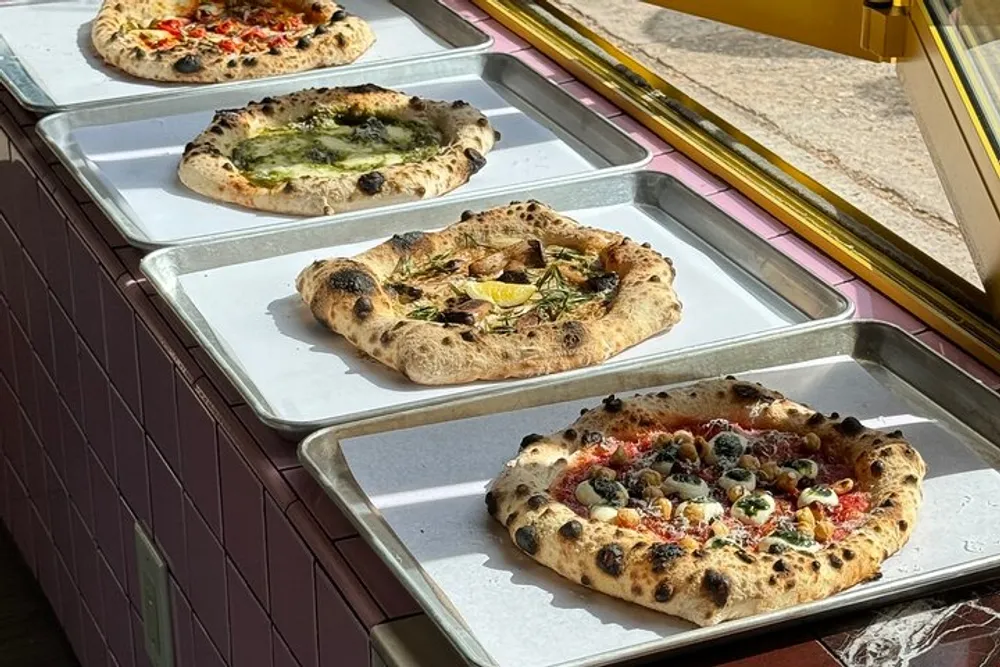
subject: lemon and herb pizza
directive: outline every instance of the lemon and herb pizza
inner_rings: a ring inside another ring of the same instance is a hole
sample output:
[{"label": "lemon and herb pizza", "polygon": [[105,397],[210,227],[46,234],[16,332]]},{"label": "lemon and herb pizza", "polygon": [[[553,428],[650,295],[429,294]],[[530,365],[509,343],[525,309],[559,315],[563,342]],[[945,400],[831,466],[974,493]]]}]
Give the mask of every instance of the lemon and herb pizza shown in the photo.
[{"label": "lemon and herb pizza", "polygon": [[368,84],[350,87],[310,89],[279,97],[268,97],[239,109],[218,111],[209,127],[186,146],[178,168],[181,183],[204,196],[260,210],[303,215],[325,215],[440,196],[460,186],[486,165],[486,155],[500,138],[484,114],[464,101],[431,101]]},{"label": "lemon and herb pizza", "polygon": [[528,434],[521,443],[519,452],[491,485],[486,497],[487,511],[505,526],[515,544],[525,553],[566,578],[601,592],[705,626],[823,598],[879,575],[881,563],[904,545],[913,530],[921,500],[926,464],[900,431],[883,432],[866,428],[857,418],[822,414],[758,385],[728,377],[670,391],[624,399],[611,395],[564,430],[548,435]]},{"label": "lemon and herb pizza", "polygon": [[673,288],[674,271],[671,261],[653,249],[614,232],[582,226],[541,203],[519,202],[479,213],[465,212],[461,220],[441,231],[402,233],[355,257],[318,260],[301,272],[295,285],[317,320],[381,363],[399,371],[416,383],[437,385],[540,375],[598,364],[625,349],[670,328],[680,319],[681,305]]},{"label": "lemon and herb pizza", "polygon": [[285,0],[281,2],[262,2],[251,0],[211,0],[204,2],[169,0],[105,0],[91,28],[92,42],[99,55],[109,64],[136,77],[168,82],[216,82],[256,78],[351,63],[361,56],[375,42],[375,35],[367,23],[329,0]]}]

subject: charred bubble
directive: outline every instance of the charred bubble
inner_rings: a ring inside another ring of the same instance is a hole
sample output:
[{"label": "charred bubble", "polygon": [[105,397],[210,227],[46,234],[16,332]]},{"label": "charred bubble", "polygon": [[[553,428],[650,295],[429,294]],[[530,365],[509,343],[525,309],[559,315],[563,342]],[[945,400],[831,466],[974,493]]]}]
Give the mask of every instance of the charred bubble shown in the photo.
[{"label": "charred bubble", "polygon": [[654,572],[664,571],[669,563],[685,554],[685,552],[683,548],[675,544],[659,543],[649,548],[649,557]]},{"label": "charred bubble", "polygon": [[619,281],[619,277],[617,273],[613,272],[604,272],[590,276],[587,280],[587,285],[590,290],[598,293],[612,291],[618,288]]},{"label": "charred bubble", "polygon": [[538,536],[535,527],[530,525],[518,528],[515,532],[515,542],[522,550],[531,555],[537,554],[538,548]]},{"label": "charred bubble", "polygon": [[620,576],[623,573],[625,565],[625,556],[624,551],[621,545],[615,543],[611,543],[603,547],[598,551],[597,558],[597,564],[600,569],[606,573],[614,577]]},{"label": "charred bubble", "polygon": [[200,71],[203,67],[202,60],[196,55],[190,54],[184,56],[176,61],[173,66],[176,71],[185,74],[191,74]]},{"label": "charred bubble", "polygon": [[379,171],[374,171],[362,175],[358,180],[358,186],[361,191],[369,195],[374,195],[380,192],[385,182],[385,177]]}]

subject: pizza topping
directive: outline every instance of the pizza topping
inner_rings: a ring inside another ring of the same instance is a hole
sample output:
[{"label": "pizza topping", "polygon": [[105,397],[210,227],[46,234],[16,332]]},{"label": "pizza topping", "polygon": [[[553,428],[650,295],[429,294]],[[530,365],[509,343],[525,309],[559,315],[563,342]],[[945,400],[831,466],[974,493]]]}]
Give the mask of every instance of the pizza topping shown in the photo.
[{"label": "pizza topping", "polygon": [[732,464],[742,456],[746,447],[746,438],[734,432],[725,431],[718,434],[708,441],[708,449],[709,455],[705,458],[711,463]]},{"label": "pizza topping", "polygon": [[723,515],[724,510],[721,504],[707,497],[699,497],[680,503],[675,510],[677,515],[683,517],[692,524],[709,523]]},{"label": "pizza topping", "polygon": [[833,489],[828,486],[822,485],[821,486],[811,487],[803,490],[798,497],[798,507],[803,508],[815,503],[831,507],[836,507],[839,503],[838,495]]},{"label": "pizza topping", "polygon": [[576,488],[575,494],[577,499],[586,506],[591,506],[602,504],[611,506],[624,507],[628,502],[629,494],[623,485],[618,482],[601,477],[597,477],[580,483]]},{"label": "pizza topping", "polygon": [[776,508],[775,498],[764,491],[743,496],[733,504],[731,513],[734,518],[743,523],[759,526],[764,525],[770,518]]},{"label": "pizza topping", "polygon": [[742,488],[746,491],[754,491],[756,487],[756,476],[750,471],[744,468],[736,467],[725,472],[718,480],[718,485],[723,489],[727,491],[736,487]]},{"label": "pizza topping", "polygon": [[705,480],[695,475],[679,473],[668,476],[663,484],[664,491],[668,494],[677,494],[683,499],[688,500],[708,495],[708,487]]},{"label": "pizza topping", "polygon": [[781,472],[792,471],[801,479],[807,479],[811,480],[816,479],[819,473],[819,466],[813,459],[797,459],[786,462],[781,466]]},{"label": "pizza topping", "polygon": [[484,300],[492,303],[502,308],[509,308],[521,305],[526,302],[537,293],[537,288],[530,284],[525,285],[508,283],[497,281],[488,281],[482,282],[468,281],[461,287],[471,298]]},{"label": "pizza topping", "polygon": [[791,550],[813,553],[820,549],[820,545],[813,539],[796,530],[778,530],[763,538],[758,544],[758,550],[765,553],[778,554]]},{"label": "pizza topping", "polygon": [[597,521],[607,523],[615,522],[618,517],[618,509],[616,508],[605,505],[595,505],[590,508],[589,513],[590,518]]}]

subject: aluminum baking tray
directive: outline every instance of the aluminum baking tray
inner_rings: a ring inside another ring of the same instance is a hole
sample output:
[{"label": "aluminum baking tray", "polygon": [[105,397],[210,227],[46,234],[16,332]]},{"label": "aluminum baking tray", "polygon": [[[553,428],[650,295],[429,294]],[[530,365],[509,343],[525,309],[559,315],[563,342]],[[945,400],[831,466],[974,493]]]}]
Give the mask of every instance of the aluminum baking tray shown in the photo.
[{"label": "aluminum baking tray", "polygon": [[[512,197],[508,194],[427,203],[395,213],[373,213],[338,223],[320,222],[290,230],[160,250],[143,259],[142,270],[227,374],[262,420],[280,430],[299,434],[323,426],[444,402],[459,396],[518,390],[542,382],[544,378],[439,387],[418,386],[374,361],[362,359],[351,345],[316,323],[293,288],[297,273],[316,258],[353,255],[399,232],[436,229],[457,221],[463,209],[479,210],[508,203]],[[621,231],[673,258],[677,271],[676,288],[685,306],[682,321],[668,334],[654,337],[610,360],[607,365],[792,326],[807,326],[818,320],[848,317],[851,303],[731,218],[666,174],[642,172],[519,191],[516,199],[536,198],[586,224]],[[582,369],[563,374],[570,377],[591,372]]]},{"label": "aluminum baking tray", "polygon": [[54,115],[37,124],[40,134],[131,243],[148,248],[186,243],[201,238],[302,222],[300,218],[255,211],[214,201],[190,191],[180,183],[175,173],[184,145],[208,126],[216,109],[238,107],[251,100],[312,87],[374,83],[424,97],[447,100],[463,99],[483,111],[504,138],[487,156],[488,165],[467,184],[447,196],[495,191],[566,179],[601,171],[616,172],[637,169],[651,159],[651,153],[610,122],[519,60],[506,54],[486,54],[374,67],[361,72],[319,72],[282,82],[264,81],[227,89],[194,93],[164,102],[143,102]]},{"label": "aluminum baking tray", "polygon": [[[884,323],[856,321],[770,335],[612,370],[603,369],[572,380],[554,381],[505,396],[460,400],[446,406],[323,430],[303,440],[299,457],[469,663],[492,667],[594,666],[616,663],[861,606],[877,604],[995,574],[1000,563],[1000,526],[995,519],[1000,503],[1000,397],[900,329]],[[929,463],[924,504],[909,544],[882,566],[883,578],[813,603],[704,628],[596,593],[559,577],[515,549],[503,528],[486,514],[483,498],[487,484],[513,455],[524,433],[557,431],[577,419],[580,407],[592,407],[608,394],[653,391],[731,373],[767,385],[823,411],[854,415],[871,428],[901,429]],[[548,632],[548,628],[571,628],[572,632]]]},{"label": "aluminum baking tray", "polygon": [[[174,95],[183,90],[204,88],[205,84],[169,84],[138,79],[107,66],[93,50],[90,40],[90,24],[100,8],[100,0],[29,0],[0,3],[0,80],[24,106],[36,112],[47,113],[105,102]],[[443,54],[468,53],[488,49],[494,40],[446,7],[433,0],[365,0],[352,3],[351,10],[371,23],[378,39],[375,45],[355,63],[336,69],[340,71],[356,70],[376,63],[395,62]],[[211,84],[212,88],[241,87],[245,82]],[[289,74],[275,79],[293,79],[299,74]]]}]

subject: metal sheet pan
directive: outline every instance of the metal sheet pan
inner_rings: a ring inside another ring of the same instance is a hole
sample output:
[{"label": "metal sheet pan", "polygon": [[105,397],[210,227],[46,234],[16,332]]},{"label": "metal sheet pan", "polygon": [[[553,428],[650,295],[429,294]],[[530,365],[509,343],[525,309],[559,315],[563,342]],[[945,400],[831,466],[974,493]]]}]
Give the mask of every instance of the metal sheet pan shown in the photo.
[{"label": "metal sheet pan", "polygon": [[[93,50],[90,40],[90,25],[101,5],[100,0],[30,0],[0,3],[0,79],[22,105],[36,112],[45,113],[112,101],[119,102],[143,98],[162,97],[205,87],[201,85],[171,84],[137,79],[105,65]],[[350,8],[370,22],[378,38],[377,43],[355,63],[336,69],[340,71],[356,70],[376,63],[395,62],[443,54],[469,53],[490,48],[494,40],[445,6],[429,0],[364,0]],[[214,88],[242,86],[243,81],[208,86]],[[274,79],[291,79],[300,75],[291,73]]]},{"label": "metal sheet pan", "polygon": [[[307,438],[300,447],[300,458],[470,664],[504,667],[590,666],[612,664],[862,606],[869,606],[995,574],[1000,563],[1000,527],[995,520],[1000,501],[1000,397],[909,335],[889,324],[854,321],[758,338],[535,387],[514,395],[457,401],[451,405],[323,430]],[[657,390],[730,373],[777,389],[820,410],[855,415],[870,427],[901,429],[930,464],[923,507],[910,543],[882,566],[884,577],[814,603],[703,628],[595,593],[563,579],[516,551],[502,527],[486,515],[483,503],[484,488],[512,455],[523,434],[561,429],[609,393]],[[568,633],[545,632],[545,628],[574,628]]]},{"label": "metal sheet pan", "polygon": [[[294,280],[300,269],[319,257],[354,255],[398,232],[439,228],[457,221],[464,209],[479,210],[508,203],[513,196],[501,195],[428,203],[393,214],[379,213],[338,223],[323,222],[286,231],[161,250],[144,258],[141,269],[233,381],[262,420],[285,432],[300,433],[319,427],[452,400],[457,396],[520,390],[546,378],[440,387],[421,387],[374,361],[362,360],[351,345],[316,323],[294,290]],[[682,321],[669,333],[652,338],[607,362],[608,366],[685,348],[850,315],[850,302],[667,174],[643,172],[517,192],[516,199],[540,199],[584,224],[617,230],[647,242],[673,259],[677,270],[676,288],[685,306]],[[582,368],[562,375],[570,377],[592,372]]]},{"label": "metal sheet pan", "polygon": [[[59,114],[39,122],[38,131],[130,242],[146,248],[188,243],[195,239],[299,223],[304,219],[234,207],[198,195],[180,184],[175,171],[184,145],[207,127],[216,109],[238,107],[251,100],[310,87],[348,85],[371,82],[424,97],[447,100],[463,99],[483,111],[502,134],[501,143],[487,155],[488,165],[467,184],[447,196],[495,191],[567,179],[601,171],[616,172],[636,169],[651,158],[649,152],[612,124],[514,57],[497,53],[373,68],[353,73],[317,73],[288,82],[261,82],[232,89],[196,93],[166,102],[145,102]],[[382,211],[409,207],[405,204]]]}]

